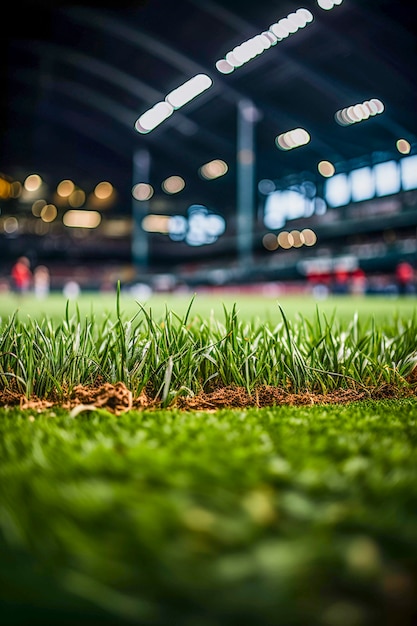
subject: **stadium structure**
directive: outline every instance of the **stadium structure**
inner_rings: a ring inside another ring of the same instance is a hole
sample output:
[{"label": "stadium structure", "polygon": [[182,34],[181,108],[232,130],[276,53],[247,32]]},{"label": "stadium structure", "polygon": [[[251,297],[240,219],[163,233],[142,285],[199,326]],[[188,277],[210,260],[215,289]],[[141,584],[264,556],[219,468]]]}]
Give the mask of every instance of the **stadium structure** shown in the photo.
[{"label": "stadium structure", "polygon": [[12,264],[19,255],[29,256],[32,266],[45,265],[50,268],[52,288],[60,289],[70,279],[89,289],[112,289],[118,279],[127,288],[143,283],[157,290],[234,287],[240,285],[321,286],[343,293],[347,286],[378,293],[394,287],[396,268],[404,261],[417,268],[417,204],[416,27],[407,2],[344,0],[290,1],[200,0],[116,2],[34,2],[18,0],[12,5],[8,30],[3,27],[1,136],[0,141],[0,278],[6,287]]}]

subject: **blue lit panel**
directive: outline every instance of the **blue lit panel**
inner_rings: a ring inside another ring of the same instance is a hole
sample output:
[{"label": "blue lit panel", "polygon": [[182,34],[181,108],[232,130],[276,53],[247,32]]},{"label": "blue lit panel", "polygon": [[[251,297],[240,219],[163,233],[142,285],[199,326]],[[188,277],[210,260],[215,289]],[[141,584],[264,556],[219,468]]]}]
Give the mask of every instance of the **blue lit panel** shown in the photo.
[{"label": "blue lit panel", "polygon": [[373,198],[375,195],[375,184],[373,172],[371,167],[364,167],[352,171],[350,174],[351,190],[351,200],[354,202],[364,201]]},{"label": "blue lit panel", "polygon": [[334,176],[326,181],[325,188],[325,199],[328,205],[332,207],[338,207],[347,205],[351,199],[351,190],[349,178],[346,174],[342,173]]},{"label": "blue lit panel", "polygon": [[402,189],[405,190],[417,189],[417,155],[407,157],[403,158],[400,163],[401,169],[401,173]]},{"label": "blue lit panel", "polygon": [[376,194],[378,196],[382,196],[391,195],[399,192],[401,188],[401,184],[400,169],[398,163],[393,160],[381,163],[374,166]]},{"label": "blue lit panel", "polygon": [[271,229],[278,229],[283,227],[287,220],[296,219],[305,216],[311,202],[306,198],[305,194],[293,189],[285,189],[287,190],[273,192],[268,195],[265,203],[264,214],[264,224]]}]

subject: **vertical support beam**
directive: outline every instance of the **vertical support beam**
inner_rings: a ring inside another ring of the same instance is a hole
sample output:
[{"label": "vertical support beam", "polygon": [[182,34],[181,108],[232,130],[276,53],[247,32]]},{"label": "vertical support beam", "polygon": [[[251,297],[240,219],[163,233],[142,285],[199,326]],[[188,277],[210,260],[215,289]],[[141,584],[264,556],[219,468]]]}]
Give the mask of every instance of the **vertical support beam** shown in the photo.
[{"label": "vertical support beam", "polygon": [[[142,220],[149,212],[149,201],[139,201],[132,197],[132,212],[133,226],[131,247],[132,253],[132,260],[136,274],[147,268],[148,263],[148,244],[147,233],[142,229],[141,224]],[[132,187],[139,182],[149,182],[150,166],[150,155],[147,149],[142,149],[135,152],[133,156]]]},{"label": "vertical support beam", "polygon": [[258,117],[258,112],[250,100],[242,99],[238,102],[237,151],[237,235],[238,259],[242,266],[249,266],[253,260],[253,227],[255,214],[254,205],[255,167],[254,134],[254,125]]}]

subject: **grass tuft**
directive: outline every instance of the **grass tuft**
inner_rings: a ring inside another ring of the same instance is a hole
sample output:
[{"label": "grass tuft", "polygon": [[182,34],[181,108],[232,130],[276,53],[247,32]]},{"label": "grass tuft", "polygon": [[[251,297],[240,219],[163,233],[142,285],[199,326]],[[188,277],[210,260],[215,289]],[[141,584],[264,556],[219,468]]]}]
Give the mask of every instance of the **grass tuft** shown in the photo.
[{"label": "grass tuft", "polygon": [[195,395],[218,386],[240,386],[251,395],[261,385],[277,386],[293,393],[314,392],[325,394],[338,389],[361,388],[377,389],[389,385],[402,387],[417,361],[417,324],[415,316],[407,320],[398,316],[377,325],[373,318],[363,322],[357,315],[347,321],[339,321],[335,314],[328,316],[317,309],[312,319],[299,315],[294,319],[289,319],[282,306],[278,305],[282,321],[241,320],[236,304],[229,310],[224,306],[223,320],[213,316],[192,315],[193,298],[182,316],[166,307],[163,315],[155,317],[151,310],[138,302],[136,315],[128,319],[123,313],[118,289],[116,301],[116,319],[106,312],[99,318],[94,314],[82,316],[78,307],[72,315],[67,304],[63,321],[58,322],[46,316],[40,321],[29,317],[22,322],[16,314],[0,324],[0,349],[1,353],[0,380],[3,389],[12,388],[29,397],[61,397],[79,385],[96,385],[102,380],[112,383],[123,382],[136,397],[145,389],[165,406],[173,404],[179,395]]}]

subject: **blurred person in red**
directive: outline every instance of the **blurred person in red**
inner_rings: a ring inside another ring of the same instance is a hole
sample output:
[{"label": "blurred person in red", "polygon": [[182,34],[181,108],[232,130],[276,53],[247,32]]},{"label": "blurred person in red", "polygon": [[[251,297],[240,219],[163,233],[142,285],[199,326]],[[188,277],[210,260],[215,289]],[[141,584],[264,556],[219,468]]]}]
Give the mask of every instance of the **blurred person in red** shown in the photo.
[{"label": "blurred person in red", "polygon": [[415,292],[414,279],[414,269],[411,264],[403,260],[398,263],[396,267],[396,278],[398,289],[400,295],[404,295],[411,294]]},{"label": "blurred person in red", "polygon": [[11,270],[11,277],[14,291],[19,294],[24,294],[28,292],[31,286],[32,280],[32,273],[29,259],[25,256],[23,256],[18,258],[16,262],[13,266]]},{"label": "blurred person in red", "polygon": [[358,267],[352,272],[350,281],[351,285],[351,293],[357,295],[365,295],[367,288],[367,278],[364,270]]}]

